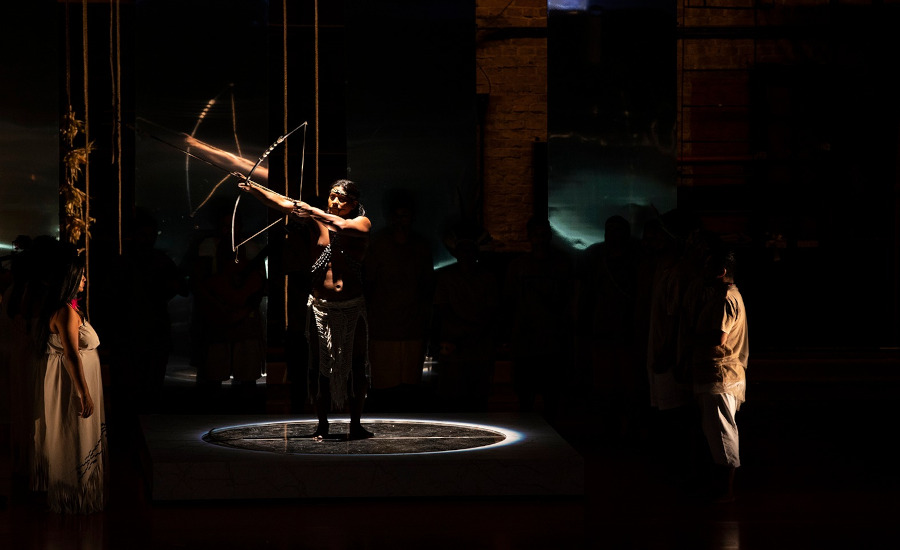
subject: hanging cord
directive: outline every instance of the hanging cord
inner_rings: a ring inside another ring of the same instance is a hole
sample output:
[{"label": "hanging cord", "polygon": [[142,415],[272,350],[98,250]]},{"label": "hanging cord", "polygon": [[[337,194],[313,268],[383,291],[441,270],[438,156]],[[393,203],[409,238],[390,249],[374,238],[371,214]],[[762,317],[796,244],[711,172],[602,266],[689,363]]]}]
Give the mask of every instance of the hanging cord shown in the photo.
[{"label": "hanging cord", "polygon": [[[282,1],[282,15],[283,19],[282,32],[283,88],[283,123],[282,134],[288,133],[288,48],[287,15],[287,1]],[[288,150],[289,144],[285,143],[285,147],[283,157],[285,185],[284,190],[285,195],[289,196],[288,177]]]},{"label": "hanging cord", "polygon": [[122,191],[123,181],[122,158],[123,145],[122,140],[122,113],[121,54],[121,4],[120,0],[116,0],[116,79],[117,101],[116,122],[117,120],[117,158],[118,156],[117,171],[119,195],[120,255],[122,252],[122,239],[121,235],[122,217]]},{"label": "hanging cord", "polygon": [[71,109],[71,69],[70,20],[69,3],[66,1],[65,8],[65,57],[66,75],[65,82],[67,106]]},{"label": "hanging cord", "polygon": [[315,133],[314,137],[315,147],[315,196],[319,197],[319,94],[319,5],[318,0],[315,1],[314,28],[314,89]]},{"label": "hanging cord", "polygon": [[[88,0],[82,0],[82,26],[83,72],[84,108],[84,129],[86,149],[84,173],[85,177],[85,200],[83,214],[85,249],[85,278],[90,281],[90,237],[88,229],[90,217],[90,175],[89,150],[90,136],[89,114],[88,55]],[[90,318],[89,308],[90,304],[90,285],[85,288],[85,317]]]},{"label": "hanging cord", "polygon": [[[60,194],[63,198],[63,212],[60,220],[61,224],[60,231],[66,238],[69,243],[76,244],[88,233],[89,224],[93,221],[85,210],[87,202],[87,191],[80,190],[76,185],[86,165],[92,144],[86,134],[83,147],[76,147],[76,140],[86,129],[86,121],[77,119],[72,103],[71,81],[72,75],[71,52],[70,14],[66,3],[65,19],[66,23],[65,35],[66,69],[66,108],[60,132],[64,141],[62,159],[65,169],[64,183],[60,184]],[[86,21],[83,21],[83,46],[86,42]],[[87,81],[85,77],[85,94],[87,94]],[[86,71],[87,59],[85,54],[84,65]]]},{"label": "hanging cord", "polygon": [[[62,159],[65,169],[64,181],[58,189],[62,200],[62,212],[60,216],[60,233],[70,244],[77,245],[85,236],[85,247],[78,252],[85,252],[85,262],[87,263],[87,252],[89,225],[92,221],[87,210],[87,190],[83,191],[76,185],[83,171],[87,166],[87,161],[92,145],[86,132],[86,122],[77,119],[72,104],[71,80],[72,76],[71,51],[71,19],[68,1],[65,8],[66,99],[66,107],[60,131],[63,139],[62,150]],[[86,49],[87,39],[86,2],[83,6],[82,21],[82,45]],[[84,52],[84,60],[85,80],[84,84],[85,102],[87,104],[87,52]],[[81,132],[85,132],[85,141],[82,147],[76,147],[76,140]]]},{"label": "hanging cord", "polygon": [[[287,0],[282,0],[282,37],[283,81],[283,133],[288,132],[288,41]],[[284,289],[283,306],[284,330],[288,331],[289,319],[288,299],[289,291],[289,278],[286,272],[284,275]],[[288,158],[288,152],[286,143],[283,157],[284,169],[284,194],[289,197]],[[289,217],[285,215],[284,220],[285,227],[288,223]],[[302,190],[298,194],[298,198],[302,201]]]},{"label": "hanging cord", "polygon": [[115,145],[111,155],[111,162],[116,165],[117,173],[117,203],[118,225],[118,254],[122,256],[124,243],[123,232],[122,198],[123,178],[121,161],[122,157],[122,108],[121,85],[121,35],[120,0],[110,0],[110,68],[112,91],[112,108],[115,115],[115,121],[112,132]]}]

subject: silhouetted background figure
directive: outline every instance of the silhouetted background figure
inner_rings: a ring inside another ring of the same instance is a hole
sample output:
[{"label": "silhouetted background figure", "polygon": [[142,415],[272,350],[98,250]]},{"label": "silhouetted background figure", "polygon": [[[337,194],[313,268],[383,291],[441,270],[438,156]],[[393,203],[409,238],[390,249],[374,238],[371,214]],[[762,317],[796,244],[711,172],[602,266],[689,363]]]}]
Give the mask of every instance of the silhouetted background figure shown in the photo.
[{"label": "silhouetted background figure", "polygon": [[360,190],[353,181],[342,179],[334,182],[330,190],[326,211],[301,201],[294,200],[252,183],[242,181],[240,189],[253,195],[265,205],[314,224],[311,232],[311,292],[308,302],[308,332],[310,353],[309,388],[318,419],[318,426],[312,437],[323,439],[329,436],[328,412],[348,407],[350,414],[349,439],[358,439],[374,436],[361,425],[361,417],[370,381],[370,369],[368,359],[368,328],[362,276],[362,267],[371,225],[360,202]]},{"label": "silhouetted background figure", "polygon": [[680,344],[679,376],[684,380],[689,376],[699,406],[702,429],[708,444],[713,465],[711,490],[713,498],[721,503],[734,500],[733,483],[735,470],[740,466],[739,434],[735,416],[745,399],[746,379],[749,351],[747,313],[740,293],[734,281],[736,263],[733,251],[718,246],[711,250],[705,263],[702,284],[695,285],[685,301],[685,329]]},{"label": "silhouetted background figure", "polygon": [[620,216],[612,216],[606,221],[604,241],[590,246],[584,251],[578,276],[579,280],[578,310],[580,350],[589,369],[589,389],[595,408],[596,426],[601,435],[619,438],[637,435],[636,421],[645,405],[645,398],[641,391],[646,376],[636,363],[636,339],[633,331],[634,325],[637,255],[636,244],[631,235],[630,223]]},{"label": "silhouetted background figure", "polygon": [[[0,257],[0,387],[6,388],[0,396],[0,419],[12,422],[14,413],[12,402],[16,398],[12,396],[11,377],[21,376],[24,371],[21,367],[16,369],[16,373],[11,373],[11,365],[12,347],[19,336],[13,333],[17,330],[12,317],[17,315],[21,300],[21,294],[24,289],[23,275],[27,256],[24,253],[32,239],[25,235],[19,235],[13,242],[13,250],[10,254]],[[16,460],[13,460],[13,473],[16,474]],[[10,301],[16,301],[16,305],[10,309]],[[18,450],[14,448],[12,452],[14,458]],[[11,426],[14,431],[17,426]]]},{"label": "silhouetted background figure", "polygon": [[97,350],[99,338],[78,306],[77,296],[84,290],[86,281],[83,257],[69,254],[48,277],[48,292],[41,306],[35,333],[35,349],[44,359],[38,364],[44,366],[36,375],[39,390],[35,395],[36,415],[34,440],[33,489],[46,492],[49,509],[54,512],[85,513],[100,511],[104,507],[108,469],[105,415],[100,360]]},{"label": "silhouetted background figure", "polygon": [[[14,329],[12,320],[7,311],[8,294],[10,294],[14,279],[13,272],[15,261],[15,256],[21,254],[11,254],[0,258],[0,388],[4,388],[0,394],[0,424],[11,422],[11,431],[17,429],[13,424],[12,413],[12,394],[10,364],[11,348]],[[15,456],[17,451],[12,449],[10,456],[13,467],[13,476],[16,475],[16,461]],[[6,495],[0,495],[0,508],[6,508]],[[15,448],[16,439],[11,432],[11,440],[13,449]],[[22,368],[16,369],[21,372]]]},{"label": "silhouetted background figure", "polygon": [[284,350],[290,396],[290,409],[292,413],[302,414],[310,411],[308,379],[308,372],[310,361],[310,352],[307,334],[307,303],[312,290],[312,280],[310,268],[310,259],[314,243],[311,236],[313,230],[318,233],[318,227],[296,216],[290,216],[285,227],[286,233],[282,248],[281,268],[287,277],[287,324],[284,337]]},{"label": "silhouetted background figure", "polygon": [[[674,482],[689,493],[693,493],[699,479],[707,475],[710,460],[705,437],[700,429],[698,404],[692,386],[685,356],[690,348],[685,343],[690,341],[695,321],[692,317],[691,304],[695,303],[707,282],[706,270],[711,250],[719,246],[719,236],[703,228],[696,216],[676,210],[664,214],[665,227],[676,235],[679,250],[674,266],[667,270],[666,276],[677,291],[677,319],[672,320],[677,328],[673,380],[664,377],[652,377],[655,386],[658,414],[654,415],[656,435],[663,454],[658,457],[663,459]],[[665,409],[664,406],[677,404],[682,391],[689,396],[685,405]],[[658,407],[660,392],[664,387],[666,391],[673,391],[670,397],[662,400],[663,408]],[[661,368],[661,362],[657,361],[657,368]],[[648,377],[651,368],[648,362]]]},{"label": "silhouetted background figure", "polygon": [[370,325],[369,353],[372,371],[372,388],[370,398],[372,406],[384,411],[420,411],[423,365],[426,349],[434,287],[434,275],[431,245],[425,237],[413,229],[415,205],[412,195],[407,191],[398,190],[389,193],[387,201],[387,226],[373,234],[364,264],[366,295]]},{"label": "silhouetted background figure", "polygon": [[[198,357],[197,382],[205,392],[214,392],[221,387],[222,382],[232,379],[239,392],[235,405],[246,408],[251,404],[256,382],[262,375],[265,365],[267,348],[262,303],[267,291],[267,284],[264,261],[268,251],[252,241],[239,248],[236,254],[232,249],[231,231],[232,213],[221,209],[216,217],[216,233],[204,239],[199,243],[191,274],[191,288],[194,298],[192,314],[197,316],[198,340],[192,339],[191,346],[201,346],[202,353]],[[235,231],[240,234],[241,224],[238,218]]]},{"label": "silhouetted background figure", "polygon": [[448,411],[486,411],[493,377],[497,335],[497,318],[499,302],[499,287],[494,273],[481,264],[477,231],[466,228],[450,234],[444,241],[456,262],[437,270],[432,327],[432,349],[438,350],[436,393],[439,407]]},{"label": "silhouetted background figure", "polygon": [[560,413],[561,400],[573,398],[580,390],[579,384],[574,383],[574,339],[572,321],[574,317],[574,269],[572,257],[552,245],[552,230],[547,218],[531,218],[526,227],[530,248],[528,252],[512,259],[508,264],[503,289],[505,305],[503,313],[505,325],[510,327],[509,344],[513,367],[513,383],[521,411],[535,411],[537,396],[543,397],[542,413],[552,423]]},{"label": "silhouetted background figure", "polygon": [[187,279],[180,272],[174,261],[164,252],[156,247],[158,224],[151,211],[138,207],[135,211],[133,237],[125,246],[113,278],[116,312],[119,317],[111,326],[114,330],[115,362],[111,372],[114,391],[113,406],[117,410],[133,412],[158,412],[164,386],[167,366],[172,347],[171,325],[168,307],[169,301],[177,295],[188,296]]},{"label": "silhouetted background figure", "polygon": [[42,303],[46,301],[55,274],[60,272],[62,262],[69,256],[64,254],[64,247],[56,238],[48,236],[38,236],[32,240],[21,241],[25,245],[13,255],[10,267],[12,282],[4,293],[0,313],[0,359],[5,357],[8,383],[3,389],[8,393],[11,445],[12,487],[15,497],[25,496],[34,485],[32,481],[34,460],[34,432],[37,415],[36,394],[45,369],[42,349],[37,347],[37,335]]},{"label": "silhouetted background figure", "polygon": [[12,242],[13,249],[12,253],[4,256],[0,256],[0,301],[7,290],[13,283],[13,279],[12,266],[16,257],[26,250],[30,245],[32,240],[30,236],[26,235],[18,235]]},{"label": "silhouetted background figure", "polygon": [[649,220],[644,226],[643,249],[647,263],[642,265],[650,275],[649,287],[641,291],[649,298],[646,353],[644,358],[648,382],[648,401],[653,410],[649,427],[652,434],[651,451],[658,465],[671,480],[677,482],[687,478],[691,464],[691,454],[694,430],[694,401],[690,386],[676,379],[679,326],[682,315],[684,289],[680,271],[683,247],[677,215],[673,210],[659,219]]},{"label": "silhouetted background figure", "polygon": [[648,350],[647,336],[650,330],[650,318],[653,282],[659,256],[659,251],[664,233],[661,223],[657,216],[644,221],[641,237],[637,244],[637,249],[635,275],[635,295],[633,320],[634,324],[636,363],[641,364],[646,364]]}]

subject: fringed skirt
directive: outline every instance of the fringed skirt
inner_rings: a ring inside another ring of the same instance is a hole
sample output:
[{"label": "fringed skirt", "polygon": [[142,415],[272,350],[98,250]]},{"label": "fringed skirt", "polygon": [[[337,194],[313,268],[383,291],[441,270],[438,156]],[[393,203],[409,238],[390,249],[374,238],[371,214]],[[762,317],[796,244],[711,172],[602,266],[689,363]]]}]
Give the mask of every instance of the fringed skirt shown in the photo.
[{"label": "fringed skirt", "polygon": [[[318,344],[317,349],[310,348],[310,354],[318,353],[317,361],[311,360],[310,365],[318,365],[318,373],[328,379],[332,405],[335,410],[341,409],[354,385],[352,367],[357,325],[362,321],[368,333],[365,299],[361,297],[344,301],[326,301],[309,296],[308,303],[307,339],[311,339],[309,331],[316,327]],[[367,380],[371,379],[370,367],[366,348],[365,375]]]}]

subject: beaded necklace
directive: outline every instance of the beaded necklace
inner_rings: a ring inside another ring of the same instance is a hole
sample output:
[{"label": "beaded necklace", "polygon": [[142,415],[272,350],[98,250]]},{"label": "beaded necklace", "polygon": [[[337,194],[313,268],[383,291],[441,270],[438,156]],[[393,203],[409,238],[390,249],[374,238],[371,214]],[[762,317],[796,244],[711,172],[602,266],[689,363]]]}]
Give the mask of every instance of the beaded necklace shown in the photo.
[{"label": "beaded necklace", "polygon": [[341,241],[339,233],[329,230],[329,243],[324,249],[316,261],[312,265],[311,272],[317,279],[324,279],[328,266],[332,259],[335,250],[347,261],[357,279],[361,281],[362,277],[362,263],[346,253],[340,245]]}]

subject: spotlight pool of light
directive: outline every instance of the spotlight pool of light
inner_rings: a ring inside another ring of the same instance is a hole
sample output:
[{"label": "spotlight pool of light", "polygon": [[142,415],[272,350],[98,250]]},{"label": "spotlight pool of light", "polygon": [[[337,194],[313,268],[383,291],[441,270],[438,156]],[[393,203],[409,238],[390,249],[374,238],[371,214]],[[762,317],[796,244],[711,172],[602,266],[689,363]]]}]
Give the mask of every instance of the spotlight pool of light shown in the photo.
[{"label": "spotlight pool of light", "polygon": [[517,443],[524,438],[520,432],[501,427],[478,423],[411,419],[368,418],[363,421],[363,426],[376,435],[372,438],[351,440],[347,436],[349,425],[348,421],[331,421],[329,435],[320,441],[311,437],[317,426],[316,420],[267,422],[215,428],[202,435],[202,440],[210,444],[238,449],[284,454],[327,455],[410,455],[467,452],[490,449]]}]

